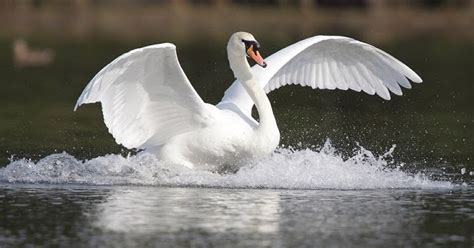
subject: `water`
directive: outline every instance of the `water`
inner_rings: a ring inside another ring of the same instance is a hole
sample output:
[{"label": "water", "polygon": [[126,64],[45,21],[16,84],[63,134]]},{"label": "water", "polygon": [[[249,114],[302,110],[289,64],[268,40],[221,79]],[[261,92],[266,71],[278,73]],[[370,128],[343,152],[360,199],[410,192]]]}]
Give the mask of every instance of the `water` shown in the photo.
[{"label": "water", "polygon": [[[174,37],[123,41],[101,36],[85,39],[59,39],[33,35],[27,39],[35,46],[51,48],[57,57],[51,66],[18,68],[8,59],[1,59],[0,124],[0,247],[21,246],[70,246],[131,247],[135,246],[252,247],[258,246],[289,247],[301,246],[312,247],[358,247],[390,245],[402,247],[419,246],[447,246],[472,247],[474,224],[473,204],[474,152],[474,93],[472,84],[473,42],[428,36],[375,44],[404,61],[424,78],[424,83],[387,102],[361,93],[286,87],[269,94],[282,136],[281,147],[268,158],[250,163],[235,174],[224,175],[167,165],[154,156],[138,151],[131,151],[116,145],[104,126],[98,104],[81,107],[77,113],[72,112],[76,100],[84,86],[100,68],[119,55],[133,48],[159,42],[174,41]],[[217,103],[232,80],[232,75],[225,62],[225,40],[200,38],[190,41],[176,40],[180,60],[184,70],[202,98],[211,103]],[[267,54],[305,37],[257,36],[262,46],[262,53]],[[11,39],[0,36],[0,54],[11,57]]]},{"label": "water", "polygon": [[0,242],[3,246],[38,245],[121,247],[152,246],[169,247],[183,246],[200,247],[348,247],[380,246],[386,244],[402,247],[419,246],[460,246],[471,247],[473,243],[474,205],[473,187],[467,184],[454,183],[445,175],[443,180],[435,180],[425,173],[410,173],[389,165],[393,148],[382,156],[376,156],[361,147],[352,157],[345,159],[339,156],[328,140],[320,149],[279,149],[269,157],[246,165],[236,173],[223,175],[168,165],[161,162],[153,155],[142,152],[124,157],[120,155],[109,155],[81,161],[66,153],[52,154],[36,162],[25,159],[16,160],[0,170],[0,207],[2,214],[0,224]]},{"label": "water", "polygon": [[472,247],[473,241],[474,197],[471,189],[438,189],[422,190],[406,189],[362,190],[273,190],[193,188],[106,186],[2,184],[0,188],[1,203],[0,242],[5,246],[29,245],[95,247],[137,247],[148,246],[171,247],[182,246],[201,247],[360,247],[389,245],[393,247],[444,247],[449,246]]},{"label": "water", "polygon": [[352,158],[344,159],[338,155],[328,140],[325,145],[318,150],[304,149],[305,150],[278,149],[269,157],[248,164],[234,174],[220,174],[204,171],[190,169],[183,166],[170,165],[162,162],[154,155],[143,152],[133,156],[109,155],[99,157],[83,162],[66,153],[50,155],[36,163],[26,159],[16,160],[0,170],[0,181],[27,183],[67,183],[105,185],[120,185],[124,184],[163,186],[207,187],[228,188],[273,188],[296,189],[362,189],[413,188],[453,188],[454,184],[449,181],[450,177],[444,176],[445,181],[432,181],[427,174],[420,173],[412,174],[402,171],[400,167],[390,168],[387,161],[394,149],[389,151],[383,156],[377,157],[362,147]]}]

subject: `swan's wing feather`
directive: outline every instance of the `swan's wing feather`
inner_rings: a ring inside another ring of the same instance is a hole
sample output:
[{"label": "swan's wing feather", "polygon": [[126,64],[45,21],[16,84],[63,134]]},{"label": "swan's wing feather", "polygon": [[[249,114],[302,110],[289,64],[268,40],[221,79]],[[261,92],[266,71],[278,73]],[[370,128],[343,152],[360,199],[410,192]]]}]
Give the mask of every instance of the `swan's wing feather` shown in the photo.
[{"label": "swan's wing feather", "polygon": [[104,121],[109,131],[118,143],[128,148],[141,148],[149,146],[162,144],[174,136],[204,125],[208,122],[211,112],[192,86],[180,66],[177,58],[175,45],[167,43],[136,49],[122,55],[103,68],[90,82],[83,91],[76,104],[75,109],[81,105],[88,103],[101,102]]},{"label": "swan's wing feather", "polygon": [[[268,65],[265,69],[256,65],[252,67],[252,72],[267,93],[286,85],[295,85],[308,86],[314,89],[336,89],[362,91],[372,95],[376,94],[389,101],[391,92],[397,95],[402,95],[400,85],[405,88],[412,88],[408,79],[417,83],[422,82],[421,78],[407,66],[387,53],[373,46],[350,38],[338,36],[316,36],[301,41],[283,49],[265,59]],[[224,97],[219,105],[223,106],[230,105],[236,106],[250,117],[253,102],[239,82],[235,81],[225,93]]]}]

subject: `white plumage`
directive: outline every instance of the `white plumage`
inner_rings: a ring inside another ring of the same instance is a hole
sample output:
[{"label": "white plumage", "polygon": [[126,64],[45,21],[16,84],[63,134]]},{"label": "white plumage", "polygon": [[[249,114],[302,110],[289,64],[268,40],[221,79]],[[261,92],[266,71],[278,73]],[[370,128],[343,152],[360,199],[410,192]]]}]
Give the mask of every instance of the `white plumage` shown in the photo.
[{"label": "white plumage", "polygon": [[[422,79],[413,71],[400,61],[383,51],[368,44],[350,38],[338,36],[315,36],[301,41],[287,47],[273,54],[264,60],[268,63],[268,68],[263,68],[256,65],[252,67],[252,72],[256,79],[264,89],[268,93],[285,85],[295,85],[308,86],[314,89],[338,89],[345,90],[350,89],[358,92],[363,91],[371,95],[376,94],[386,100],[390,100],[389,90],[397,95],[403,95],[399,85],[409,89],[412,88],[407,78],[416,83],[421,83]],[[221,104],[230,103],[237,105],[245,114],[250,115],[253,102],[237,79],[226,92]]]},{"label": "white plumage", "polygon": [[175,45],[166,43],[141,48],[131,51],[119,57],[100,71],[87,86],[77,101],[76,108],[85,103],[101,102],[104,116],[104,121],[117,142],[128,148],[145,148],[149,145],[161,145],[174,136],[204,125],[205,119],[206,105],[192,87],[177,60]]},{"label": "white plumage", "polygon": [[[173,163],[212,170],[235,169],[248,160],[267,155],[272,152],[279,142],[279,132],[266,93],[283,86],[292,84],[322,89],[335,89],[363,91],[369,94],[376,94],[385,99],[390,100],[389,90],[398,96],[402,94],[401,87],[412,88],[408,79],[414,82],[422,82],[421,78],[403,63],[379,49],[351,38],[335,36],[317,36],[306,39],[285,48],[263,60],[258,51],[258,44],[251,34],[239,31],[231,36],[227,48],[230,65],[237,79],[226,92],[221,102],[216,106],[205,103],[194,90],[179,64],[174,45],[168,43],[153,45],[133,50],[117,58],[99,72],[86,87],[77,102],[75,109],[85,103],[101,102],[105,123],[116,142],[128,148],[141,148],[157,154],[161,159]],[[252,118],[251,110],[255,103],[260,117],[259,123]],[[261,65],[249,66],[246,56],[250,56]]]}]

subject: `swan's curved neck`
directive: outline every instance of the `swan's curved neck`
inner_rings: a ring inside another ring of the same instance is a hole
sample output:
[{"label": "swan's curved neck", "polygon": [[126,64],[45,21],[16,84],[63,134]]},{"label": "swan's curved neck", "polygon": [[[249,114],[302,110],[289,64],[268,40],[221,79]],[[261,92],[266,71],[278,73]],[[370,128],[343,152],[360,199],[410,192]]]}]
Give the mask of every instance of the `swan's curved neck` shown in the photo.
[{"label": "swan's curved neck", "polygon": [[247,60],[244,55],[232,53],[232,51],[228,51],[228,55],[230,66],[235,76],[241,84],[242,84],[246,91],[252,99],[257,109],[259,116],[260,121],[259,125],[259,129],[277,128],[276,123],[271,105],[269,100],[265,92],[253,75]]}]

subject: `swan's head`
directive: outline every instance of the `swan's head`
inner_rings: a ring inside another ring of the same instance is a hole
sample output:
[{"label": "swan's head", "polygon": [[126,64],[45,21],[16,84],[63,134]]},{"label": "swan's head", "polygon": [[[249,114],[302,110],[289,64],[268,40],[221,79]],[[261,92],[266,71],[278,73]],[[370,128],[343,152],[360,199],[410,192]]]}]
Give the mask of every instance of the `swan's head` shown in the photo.
[{"label": "swan's head", "polygon": [[267,65],[266,63],[260,54],[259,49],[260,49],[260,45],[256,39],[254,38],[252,34],[245,32],[237,32],[231,36],[227,46],[228,52],[238,56],[245,56],[249,57],[255,61],[259,65],[265,68]]}]

